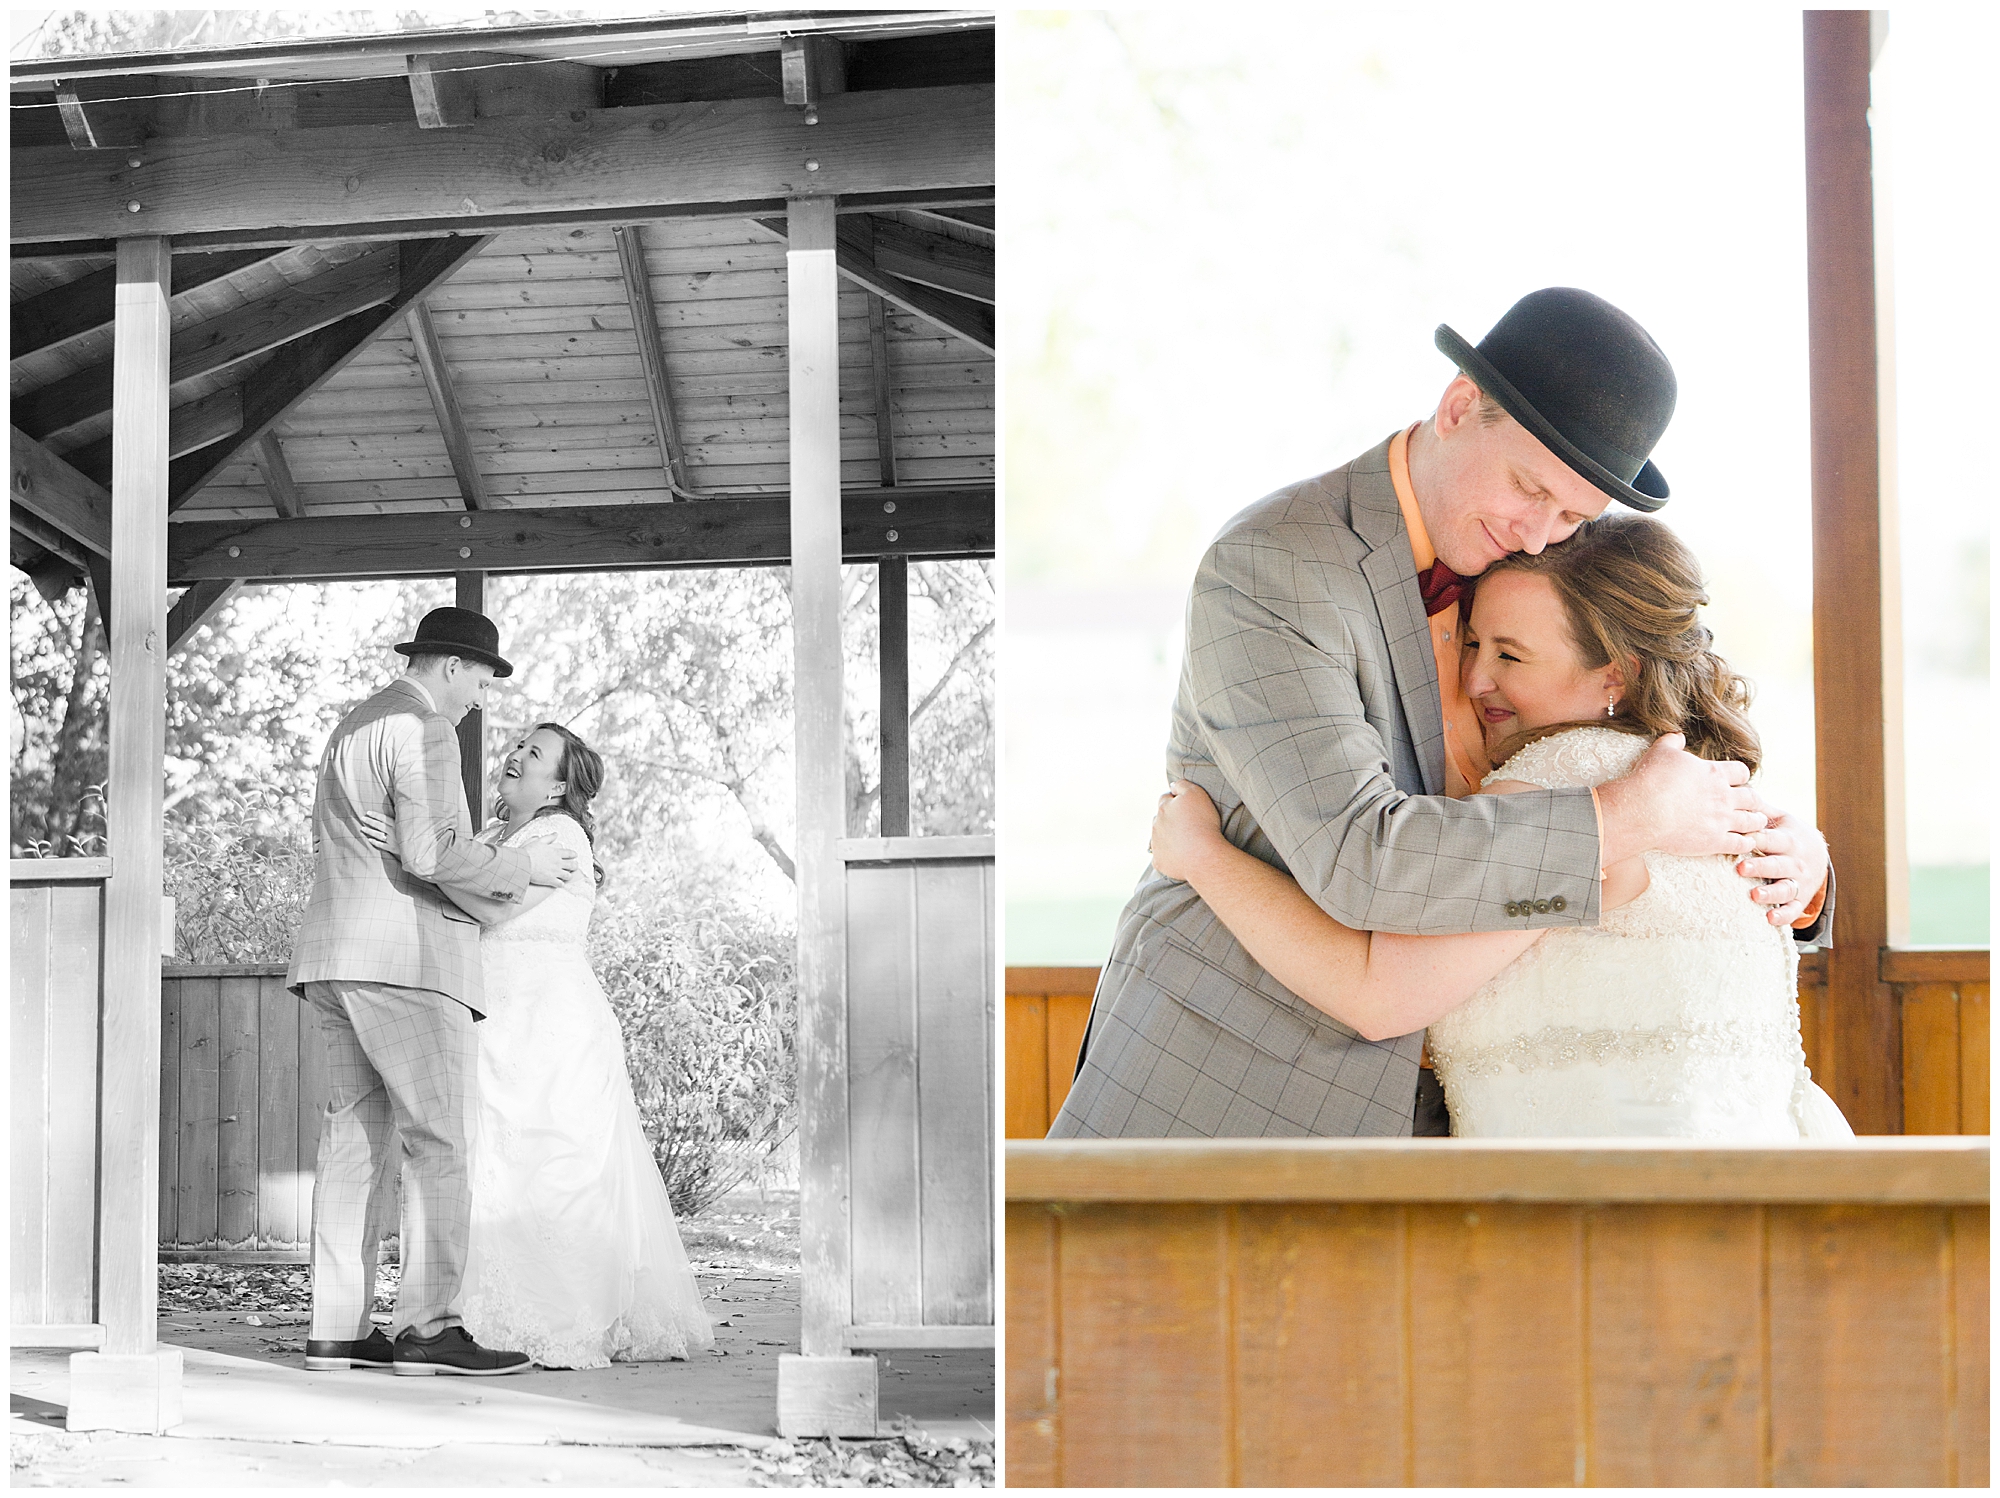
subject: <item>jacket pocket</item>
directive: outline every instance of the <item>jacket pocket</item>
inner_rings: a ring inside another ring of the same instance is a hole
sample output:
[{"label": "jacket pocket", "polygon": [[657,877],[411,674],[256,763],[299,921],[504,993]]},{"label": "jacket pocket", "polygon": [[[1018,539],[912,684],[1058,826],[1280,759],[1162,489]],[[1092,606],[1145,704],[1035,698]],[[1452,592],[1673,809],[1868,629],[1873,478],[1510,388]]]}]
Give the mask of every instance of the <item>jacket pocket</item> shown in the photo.
[{"label": "jacket pocket", "polygon": [[[1157,986],[1206,1019],[1261,1052],[1288,1064],[1295,1062],[1318,1026],[1335,1027],[1257,967],[1232,937],[1221,943],[1216,951],[1205,951],[1173,929],[1156,923],[1139,944],[1141,967]],[[1210,940],[1225,929],[1217,925],[1208,934]]]}]

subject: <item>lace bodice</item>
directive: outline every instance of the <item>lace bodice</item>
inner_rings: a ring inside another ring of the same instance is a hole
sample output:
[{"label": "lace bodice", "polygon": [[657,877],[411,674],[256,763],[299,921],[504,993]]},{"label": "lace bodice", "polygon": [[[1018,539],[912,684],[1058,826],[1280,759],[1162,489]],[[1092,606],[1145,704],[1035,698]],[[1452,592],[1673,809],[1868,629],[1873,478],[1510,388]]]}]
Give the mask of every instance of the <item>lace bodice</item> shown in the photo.
[{"label": "lace bodice", "polygon": [[[1796,1005],[1797,952],[1789,933],[1769,926],[1729,856],[1693,858],[1647,853],[1648,888],[1633,901],[1603,915],[1597,927],[1554,929],[1429,1030],[1430,1049],[1459,1135],[1658,1135],[1747,1139],[1798,1137],[1813,1109]],[[1529,744],[1488,777],[1556,788],[1595,785],[1625,775],[1651,744],[1644,738],[1608,729],[1583,727]]]},{"label": "lace bodice", "polygon": [[582,948],[597,895],[590,843],[581,826],[570,816],[560,813],[532,819],[515,831],[497,822],[480,833],[480,839],[508,847],[522,847],[534,842],[554,842],[577,853],[579,868],[544,900],[520,914],[484,930],[481,942],[488,947],[522,943],[551,943]]}]

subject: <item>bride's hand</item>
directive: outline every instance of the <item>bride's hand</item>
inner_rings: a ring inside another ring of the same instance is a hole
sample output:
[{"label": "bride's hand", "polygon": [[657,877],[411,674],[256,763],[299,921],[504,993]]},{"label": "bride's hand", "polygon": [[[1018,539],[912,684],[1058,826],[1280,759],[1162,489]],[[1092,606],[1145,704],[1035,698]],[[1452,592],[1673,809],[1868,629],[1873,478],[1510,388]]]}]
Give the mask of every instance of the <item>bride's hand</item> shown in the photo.
[{"label": "bride's hand", "polygon": [[1154,869],[1169,879],[1191,880],[1204,854],[1225,841],[1222,833],[1220,818],[1210,798],[1197,783],[1178,779],[1159,800],[1149,842]]},{"label": "bride's hand", "polygon": [[364,840],[379,851],[394,856],[396,852],[390,824],[384,819],[368,811],[357,811],[357,823]]}]

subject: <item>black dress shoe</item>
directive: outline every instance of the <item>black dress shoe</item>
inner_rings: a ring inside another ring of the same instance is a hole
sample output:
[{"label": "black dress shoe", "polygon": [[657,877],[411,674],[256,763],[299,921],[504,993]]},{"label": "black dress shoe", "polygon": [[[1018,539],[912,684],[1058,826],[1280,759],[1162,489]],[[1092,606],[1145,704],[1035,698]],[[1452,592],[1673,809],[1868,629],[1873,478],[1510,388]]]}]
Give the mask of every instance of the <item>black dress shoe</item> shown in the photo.
[{"label": "black dress shoe", "polygon": [[421,1376],[440,1374],[466,1376],[496,1376],[526,1371],[533,1366],[525,1353],[487,1349],[477,1344],[461,1326],[452,1326],[431,1337],[419,1337],[404,1331],[393,1343],[393,1372],[398,1375]]},{"label": "black dress shoe", "polygon": [[307,1340],[305,1366],[308,1371],[329,1371],[350,1369],[354,1367],[388,1369],[392,1366],[392,1344],[380,1328],[374,1328],[366,1338],[355,1341],[312,1339]]}]

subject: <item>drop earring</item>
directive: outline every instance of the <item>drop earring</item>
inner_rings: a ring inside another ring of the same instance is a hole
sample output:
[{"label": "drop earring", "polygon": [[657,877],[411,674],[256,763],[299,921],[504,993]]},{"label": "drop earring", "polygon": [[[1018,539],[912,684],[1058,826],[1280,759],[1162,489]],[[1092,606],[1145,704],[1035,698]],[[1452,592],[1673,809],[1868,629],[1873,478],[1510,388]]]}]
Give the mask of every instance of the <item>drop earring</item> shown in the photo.
[{"label": "drop earring", "polygon": [[1607,719],[1615,717],[1616,705],[1616,696],[1615,692],[1608,693],[1606,715]]}]

